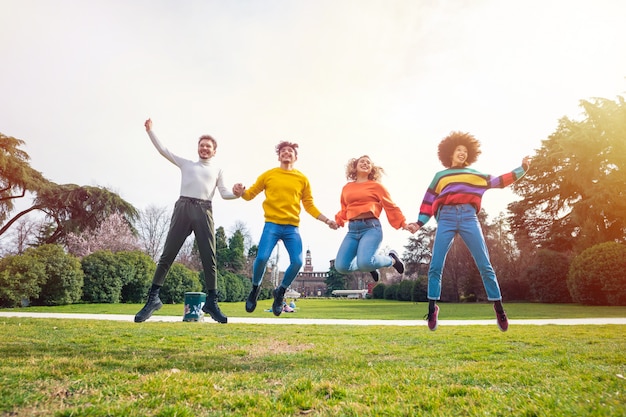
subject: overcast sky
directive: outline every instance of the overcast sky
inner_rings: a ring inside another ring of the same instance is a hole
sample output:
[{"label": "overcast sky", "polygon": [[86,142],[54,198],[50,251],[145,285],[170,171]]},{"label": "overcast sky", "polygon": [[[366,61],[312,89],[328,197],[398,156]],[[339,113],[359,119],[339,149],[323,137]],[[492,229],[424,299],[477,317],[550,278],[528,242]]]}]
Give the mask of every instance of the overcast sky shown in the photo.
[{"label": "overcast sky", "polygon": [[[279,165],[273,147],[283,139],[300,144],[297,167],[310,178],[317,207],[330,218],[338,211],[347,160],[366,154],[387,171],[382,181],[410,221],[416,220],[422,197],[435,172],[443,168],[437,158],[437,143],[452,130],[468,131],[481,140],[483,153],[473,168],[498,176],[520,165],[523,155],[531,155],[556,128],[560,117],[580,114],[579,100],[595,97],[614,99],[626,91],[626,2],[619,0],[533,0],[527,1],[483,0],[352,0],[163,1],[153,0],[0,0],[0,133],[24,140],[33,167],[53,182],[107,187],[139,209],[154,205],[171,209],[179,194],[180,171],[153,148],[144,129],[144,120],[151,116],[156,134],[169,149],[183,157],[197,159],[196,138],[208,132],[219,142],[216,160],[225,170],[227,183],[241,182],[249,186],[264,171]],[[215,224],[231,231],[236,222],[244,222],[256,244],[264,227],[261,195],[251,201],[214,199]],[[312,251],[315,270],[326,271],[347,229],[333,231],[303,212],[301,226],[304,248]],[[490,190],[482,201],[491,219],[516,198],[509,190]],[[383,214],[384,245],[403,252],[410,233],[390,228]],[[281,248],[281,267],[286,265],[286,252]]]}]

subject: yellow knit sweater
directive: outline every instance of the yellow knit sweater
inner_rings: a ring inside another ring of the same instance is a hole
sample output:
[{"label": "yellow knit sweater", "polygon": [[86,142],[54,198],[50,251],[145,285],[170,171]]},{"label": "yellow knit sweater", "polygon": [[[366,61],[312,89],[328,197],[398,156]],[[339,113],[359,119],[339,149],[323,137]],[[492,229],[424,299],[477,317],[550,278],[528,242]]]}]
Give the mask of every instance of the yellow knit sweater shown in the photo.
[{"label": "yellow knit sweater", "polygon": [[310,184],[306,176],[296,169],[286,170],[279,167],[269,170],[260,175],[254,184],[243,193],[242,198],[249,201],[258,195],[261,191],[265,191],[266,198],[263,205],[265,221],[285,225],[299,226],[302,205],[311,216],[316,218],[322,213],[314,204]]}]

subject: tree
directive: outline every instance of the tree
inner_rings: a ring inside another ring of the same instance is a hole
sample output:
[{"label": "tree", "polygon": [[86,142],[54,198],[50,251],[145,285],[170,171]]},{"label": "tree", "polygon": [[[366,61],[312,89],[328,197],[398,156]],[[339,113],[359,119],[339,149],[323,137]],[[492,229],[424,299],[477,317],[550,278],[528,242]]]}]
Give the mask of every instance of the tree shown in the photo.
[{"label": "tree", "polygon": [[36,221],[25,217],[23,217],[16,222],[11,230],[11,233],[7,233],[3,238],[6,239],[6,245],[3,245],[2,250],[3,254],[0,254],[0,256],[5,255],[9,255],[22,254],[30,247],[36,246],[36,240],[37,232],[41,226],[41,222]]},{"label": "tree", "polygon": [[0,133],[0,225],[6,220],[14,208],[13,201],[17,198],[24,198],[27,192],[36,192],[49,183],[40,172],[33,169],[29,163],[30,157],[26,152],[18,148],[26,143],[22,140],[10,137]]},{"label": "tree", "polygon": [[169,228],[171,213],[166,207],[158,207],[154,205],[150,205],[144,210],[140,211],[135,226],[138,233],[138,237],[141,248],[146,253],[155,261],[157,261],[161,253]]},{"label": "tree", "polygon": [[405,251],[403,255],[406,269],[405,273],[410,276],[415,274],[420,275],[426,275],[428,270],[428,266],[432,257],[431,250],[436,228],[427,226],[426,227],[420,228],[414,236],[410,236],[408,245],[405,246]]},{"label": "tree", "polygon": [[325,280],[326,286],[327,284],[326,296],[332,295],[332,290],[342,290],[346,289],[346,275],[339,273],[335,268],[333,264],[329,269],[327,278]]},{"label": "tree", "polygon": [[529,267],[525,273],[527,282],[529,283],[530,292],[534,301],[549,303],[570,303],[572,300],[567,284],[567,279],[570,261],[567,256],[558,252],[545,249],[541,249],[537,253],[534,264]]},{"label": "tree", "polygon": [[129,251],[138,250],[140,247],[138,240],[126,219],[119,212],[114,212],[104,220],[94,229],[90,229],[77,233],[69,232],[65,240],[68,251],[74,255],[79,257],[83,257],[97,251],[108,250],[114,253],[122,251]]},{"label": "tree", "polygon": [[130,204],[114,193],[105,188],[88,186],[80,186],[73,184],[60,185],[49,183],[38,190],[32,206],[18,213],[0,229],[0,236],[6,232],[12,225],[23,216],[35,210],[42,211],[45,215],[45,223],[39,232],[38,243],[63,243],[68,233],[77,233],[84,230],[95,229],[109,216],[114,213],[120,213],[130,225],[137,215],[136,209]]},{"label": "tree", "polygon": [[535,245],[562,252],[573,251],[577,253],[598,243],[610,241],[623,242],[626,237],[626,112],[626,103],[622,96],[615,101],[600,98],[580,101],[584,112],[584,120],[576,121],[565,117],[560,120],[556,131],[545,140],[533,159],[533,164],[525,179],[512,185],[513,191],[523,196],[522,200],[510,204],[509,208],[513,214],[512,227],[517,237],[528,237]]},{"label": "tree", "polygon": [[228,261],[229,265],[229,271],[237,273],[241,273],[245,271],[246,261],[244,253],[244,234],[242,230],[238,229],[233,232],[233,233],[229,239],[229,257]]}]

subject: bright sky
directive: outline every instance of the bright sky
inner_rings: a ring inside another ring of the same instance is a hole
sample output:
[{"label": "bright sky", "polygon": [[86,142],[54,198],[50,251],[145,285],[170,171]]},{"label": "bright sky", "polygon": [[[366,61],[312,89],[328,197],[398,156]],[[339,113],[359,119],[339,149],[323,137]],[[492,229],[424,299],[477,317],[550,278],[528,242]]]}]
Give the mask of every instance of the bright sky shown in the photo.
[{"label": "bright sky", "polygon": [[[215,1],[141,0],[0,0],[0,132],[24,140],[33,166],[53,182],[108,187],[139,209],[154,205],[171,209],[179,193],[180,171],[156,152],[145,133],[143,121],[150,116],[160,140],[175,153],[195,160],[197,137],[208,132],[219,141],[217,160],[224,168],[228,185],[238,181],[250,186],[260,173],[279,164],[273,148],[281,139],[298,142],[300,154],[296,167],[309,176],[317,206],[329,217],[337,213],[347,159],[367,154],[388,172],[382,181],[409,220],[415,221],[424,192],[435,172],[443,168],[437,158],[437,143],[452,130],[470,131],[482,142],[483,153],[474,168],[497,176],[513,169],[554,131],[561,116],[578,116],[579,100],[594,97],[614,98],[626,91],[626,3],[622,0],[437,1],[393,0],[249,0]],[[347,230],[333,231],[303,211],[301,229],[305,249],[311,249],[315,270],[326,271]],[[230,232],[236,222],[244,222],[256,244],[263,228],[262,195],[250,202],[214,200],[215,223]],[[491,219],[516,198],[509,190],[491,190],[482,201]],[[410,233],[391,229],[383,215],[384,237],[383,246],[403,252]],[[286,252],[281,248],[281,267],[286,265]]]}]

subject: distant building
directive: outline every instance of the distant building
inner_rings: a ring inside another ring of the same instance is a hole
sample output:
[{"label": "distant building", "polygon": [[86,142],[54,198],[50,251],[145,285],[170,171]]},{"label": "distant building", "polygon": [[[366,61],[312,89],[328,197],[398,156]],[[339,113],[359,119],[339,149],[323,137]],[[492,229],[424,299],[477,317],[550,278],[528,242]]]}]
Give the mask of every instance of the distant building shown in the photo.
[{"label": "distant building", "polygon": [[313,271],[312,259],[310,250],[307,248],[305,259],[305,264],[302,271],[297,275],[291,286],[292,289],[301,293],[301,297],[311,297],[322,296],[326,293],[327,287],[325,282],[328,276],[328,271],[322,272],[317,272]]},{"label": "distant building", "polygon": [[[301,272],[298,273],[290,288],[300,293],[302,297],[312,297],[325,296],[327,289],[326,280],[328,277],[328,271],[320,272],[313,271],[311,251],[307,249],[305,259],[305,264]],[[379,283],[373,281],[369,272],[354,271],[346,275],[346,290],[362,290],[366,289],[368,294],[371,294],[373,287]],[[385,282],[387,278],[389,268],[384,268],[380,270],[380,281]],[[329,270],[334,264],[334,258],[330,263]],[[397,274],[393,269],[392,274]]]}]

